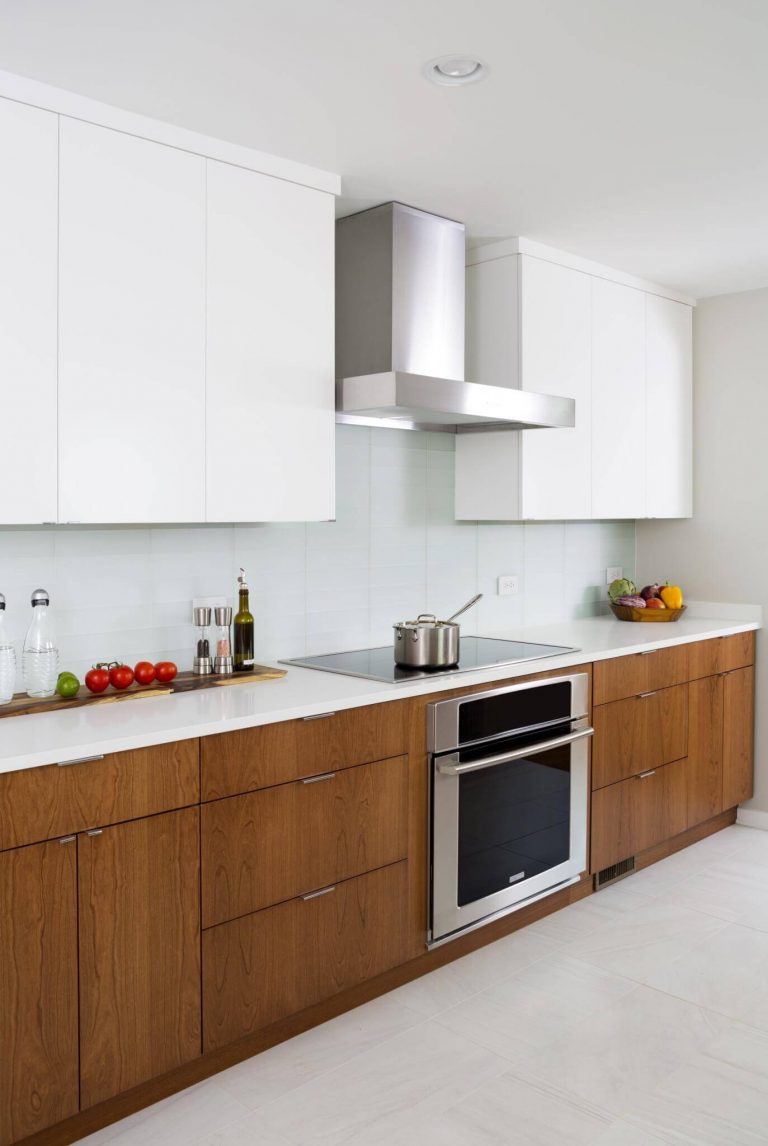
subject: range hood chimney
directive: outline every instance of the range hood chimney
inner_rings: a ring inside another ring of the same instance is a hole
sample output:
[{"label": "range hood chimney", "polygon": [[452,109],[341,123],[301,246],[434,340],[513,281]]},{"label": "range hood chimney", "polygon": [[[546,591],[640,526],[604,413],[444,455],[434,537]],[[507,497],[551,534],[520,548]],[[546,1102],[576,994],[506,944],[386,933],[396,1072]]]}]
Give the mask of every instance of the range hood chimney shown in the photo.
[{"label": "range hood chimney", "polygon": [[575,419],[575,400],[464,381],[465,275],[465,225],[396,203],[389,203],[336,221],[336,336],[337,420],[379,426],[459,432],[476,429],[523,429],[573,427]]}]

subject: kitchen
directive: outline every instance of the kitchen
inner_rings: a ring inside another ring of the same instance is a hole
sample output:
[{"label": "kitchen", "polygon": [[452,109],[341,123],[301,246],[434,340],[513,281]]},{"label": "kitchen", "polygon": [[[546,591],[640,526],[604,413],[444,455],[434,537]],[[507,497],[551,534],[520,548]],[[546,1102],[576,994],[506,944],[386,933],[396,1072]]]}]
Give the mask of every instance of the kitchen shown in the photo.
[{"label": "kitchen", "polygon": [[[751,97],[763,92],[764,14],[751,4],[661,6],[565,5],[393,5],[390,25],[346,4],[181,9],[75,3],[66,14],[41,1],[0,4],[0,144],[6,157],[0,195],[0,353],[4,434],[0,468],[0,589],[16,697],[0,709],[0,1141],[369,1142],[721,1142],[766,1140],[765,901],[768,805],[759,667],[753,776],[754,678],[762,656],[762,371],[768,261],[752,196]],[[56,670],[77,678],[77,696],[29,697],[23,648],[45,614],[55,632]],[[115,662],[177,665],[174,677],[89,692],[86,673]],[[624,623],[621,613],[672,615],[675,624]],[[253,618],[243,641],[228,625],[244,603]],[[515,155],[498,146],[506,116],[515,117]],[[481,593],[456,630],[442,620]],[[535,81],[539,108],[520,98]]]}]

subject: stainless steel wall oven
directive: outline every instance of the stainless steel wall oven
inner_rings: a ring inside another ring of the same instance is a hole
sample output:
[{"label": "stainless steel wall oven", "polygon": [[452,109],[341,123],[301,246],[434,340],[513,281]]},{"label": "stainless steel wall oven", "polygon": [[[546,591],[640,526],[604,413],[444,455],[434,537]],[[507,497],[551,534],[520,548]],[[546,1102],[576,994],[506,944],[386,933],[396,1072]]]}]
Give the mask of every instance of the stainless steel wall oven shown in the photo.
[{"label": "stainless steel wall oven", "polygon": [[437,944],[574,882],[586,868],[589,757],[588,676],[582,673],[549,678],[432,703],[428,708],[428,745],[430,753],[430,901],[429,944]]}]

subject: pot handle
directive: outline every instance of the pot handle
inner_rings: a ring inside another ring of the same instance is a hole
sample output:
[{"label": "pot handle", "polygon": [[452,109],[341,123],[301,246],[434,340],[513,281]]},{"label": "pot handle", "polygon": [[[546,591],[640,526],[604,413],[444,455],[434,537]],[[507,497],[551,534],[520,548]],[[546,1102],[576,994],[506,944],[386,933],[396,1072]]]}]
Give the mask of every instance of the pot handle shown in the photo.
[{"label": "pot handle", "polygon": [[416,620],[417,624],[423,621],[430,621],[436,624],[437,623],[437,619],[435,614],[422,613],[417,616]]}]

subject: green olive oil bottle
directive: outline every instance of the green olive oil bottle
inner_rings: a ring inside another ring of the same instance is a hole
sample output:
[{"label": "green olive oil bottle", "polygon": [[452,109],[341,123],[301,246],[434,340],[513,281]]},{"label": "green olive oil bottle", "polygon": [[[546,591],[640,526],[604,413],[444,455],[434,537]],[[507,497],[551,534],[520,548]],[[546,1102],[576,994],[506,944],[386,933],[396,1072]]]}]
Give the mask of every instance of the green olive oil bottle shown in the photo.
[{"label": "green olive oil bottle", "polygon": [[241,566],[238,579],[239,591],[239,607],[233,621],[234,627],[234,672],[252,672],[254,668],[254,619],[249,608],[249,589],[246,582],[244,570]]}]

